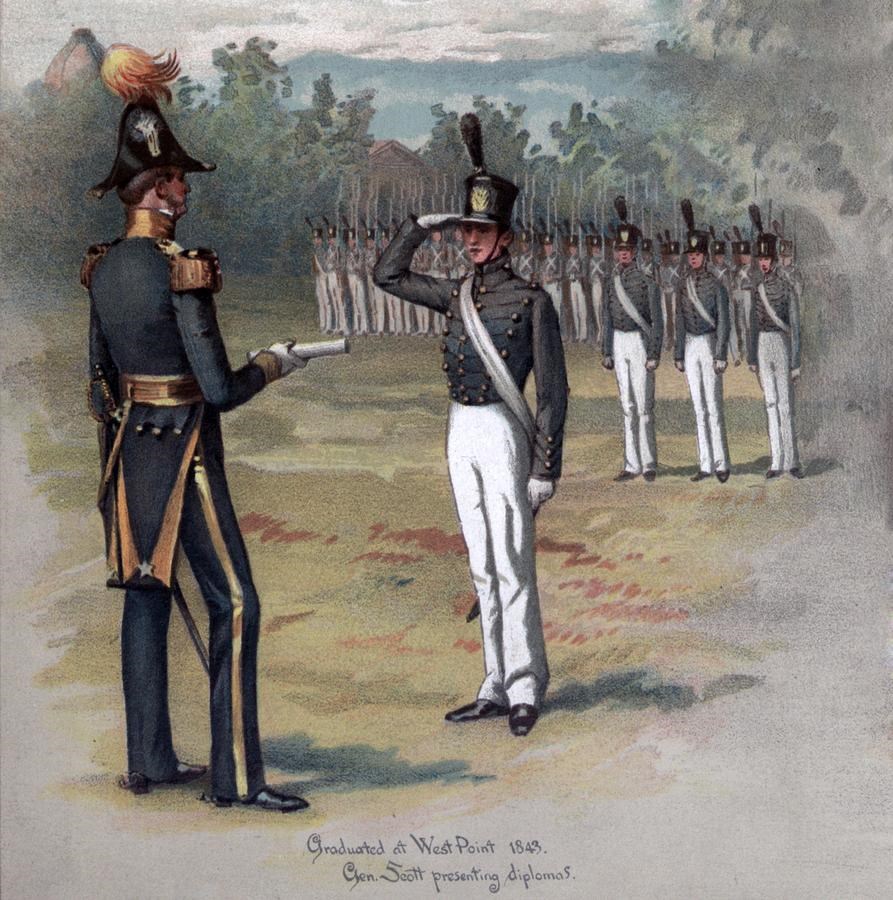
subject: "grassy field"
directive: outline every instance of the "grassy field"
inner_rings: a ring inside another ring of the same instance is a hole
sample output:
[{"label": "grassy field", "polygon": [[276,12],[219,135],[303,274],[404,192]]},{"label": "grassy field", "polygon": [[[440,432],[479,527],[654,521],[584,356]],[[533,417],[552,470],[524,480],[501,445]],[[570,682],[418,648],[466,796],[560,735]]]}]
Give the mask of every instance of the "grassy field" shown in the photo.
[{"label": "grassy field", "polygon": [[[448,483],[443,450],[446,398],[435,338],[355,338],[350,357],[316,362],[225,417],[228,474],[263,604],[261,655],[261,724],[270,779],[289,784],[314,799],[310,820],[437,807],[487,809],[513,786],[548,776],[555,796],[576,791],[584,772],[588,791],[660,791],[663,777],[636,743],[643,729],[693,705],[759,686],[747,669],[772,647],[718,641],[698,628],[699,617],[746,600],[752,550],[810,518],[815,480],[765,482],[767,444],[759,386],[744,366],[726,374],[727,419],[734,475],[726,485],[688,482],[696,467],[694,423],[685,380],[665,358],[658,372],[657,430],[660,468],[655,484],[611,482],[622,463],[620,412],[613,375],[602,370],[594,349],[574,345],[568,352],[571,398],[563,478],[556,496],[538,517],[538,572],[553,682],[545,716],[525,742],[511,737],[503,721],[458,729],[442,723],[444,711],[473,697],[482,674],[478,626],[463,620],[473,598]],[[29,601],[58,657],[41,675],[41,684],[58,692],[58,725],[89,749],[97,774],[74,774],[65,790],[86,802],[129,803],[112,785],[123,764],[123,723],[118,676],[120,594],[104,590],[100,524],[93,505],[97,472],[95,439],[84,401],[87,300],[73,292],[69,306],[35,316],[46,343],[43,352],[7,373],[37,399],[27,439],[29,462],[60,525],[63,542]],[[220,320],[234,363],[248,350],[285,337],[316,338],[312,292],[305,280],[230,279],[219,301]],[[180,622],[172,622],[171,650],[175,740],[184,759],[206,759],[208,735],[204,678]],[[185,828],[196,814],[193,787],[150,794],[144,805],[160,813],[178,807]],[[200,620],[204,618],[200,598],[186,576],[186,591]],[[609,760],[618,760],[633,778],[618,781]],[[227,827],[257,813],[233,811]]]}]

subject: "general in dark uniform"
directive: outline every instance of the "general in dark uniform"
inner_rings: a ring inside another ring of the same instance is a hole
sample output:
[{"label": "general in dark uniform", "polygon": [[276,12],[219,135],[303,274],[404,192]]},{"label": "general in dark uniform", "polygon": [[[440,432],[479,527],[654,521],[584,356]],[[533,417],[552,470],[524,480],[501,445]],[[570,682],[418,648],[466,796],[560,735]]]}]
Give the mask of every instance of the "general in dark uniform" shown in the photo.
[{"label": "general in dark uniform", "polygon": [[180,763],[173,747],[168,706],[167,641],[172,586],[179,552],[184,552],[208,605],[212,798],[219,806],[239,802],[286,812],[304,808],[306,801],[274,791],[266,786],[258,729],[256,673],[260,607],[225,476],[220,414],[249,400],[269,383],[304,364],[277,343],[240,369],[231,370],[217,322],[213,294],[221,288],[220,267],[212,250],[184,250],[174,242],[175,223],[186,211],[186,174],[214,169],[186,154],[158,109],[156,97],[170,97],[166,84],[177,75],[176,61],[159,63],[138,49],[118,44],[110,49],[101,71],[107,84],[129,101],[120,121],[117,155],[110,176],[91,190],[98,197],[115,188],[126,209],[125,233],[115,241],[90,248],[81,271],[82,282],[90,294],[91,411],[102,424],[104,446],[100,504],[105,524],[110,586],[126,590],[121,635],[122,670],[127,726],[128,773],[121,784],[135,793],[146,793],[152,783],[184,782],[204,774],[206,768]]},{"label": "general in dark uniform", "polygon": [[[469,556],[469,564],[480,607],[484,657],[484,678],[475,701],[446,715],[450,722],[467,722],[507,714],[512,733],[525,736],[535,724],[549,679],[536,579],[533,518],[537,508],[552,495],[561,473],[567,394],[566,372],[557,312],[548,293],[513,273],[507,249],[511,240],[511,215],[517,187],[484,169],[477,117],[465,116],[461,125],[476,171],[466,182],[466,205],[460,228],[474,270],[464,279],[437,278],[409,271],[414,251],[426,240],[428,228],[442,225],[443,216],[409,217],[381,258],[374,272],[375,283],[391,294],[443,314],[442,363],[450,399],[447,445],[447,457],[454,498]],[[533,371],[538,395],[535,418],[528,410],[521,391]]]}]

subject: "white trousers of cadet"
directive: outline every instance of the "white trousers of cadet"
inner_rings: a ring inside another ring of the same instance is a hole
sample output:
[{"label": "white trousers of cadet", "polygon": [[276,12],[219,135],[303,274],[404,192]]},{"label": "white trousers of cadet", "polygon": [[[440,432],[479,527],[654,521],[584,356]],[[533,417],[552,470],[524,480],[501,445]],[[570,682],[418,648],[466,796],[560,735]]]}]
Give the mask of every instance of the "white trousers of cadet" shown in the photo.
[{"label": "white trousers of cadet", "polygon": [[344,333],[346,324],[344,314],[344,301],[341,283],[337,272],[327,272],[326,277],[326,282],[329,305],[327,319],[327,331],[336,332]]},{"label": "white trousers of cadet", "polygon": [[387,306],[387,296],[384,291],[371,283],[370,288],[373,300],[373,308],[372,312],[373,320],[373,329],[376,334],[381,334],[385,333],[386,327],[386,317],[385,313]]},{"label": "white trousers of cadet", "polygon": [[656,444],[654,426],[655,373],[646,369],[646,352],[643,335],[638,331],[625,332],[615,330],[613,336],[613,351],[614,369],[618,385],[624,420],[624,469],[635,474],[656,470]]},{"label": "white trousers of cadet", "polygon": [[314,276],[316,299],[317,299],[319,323],[319,330],[323,332],[327,331],[328,325],[328,297],[325,273],[320,272]]},{"label": "white trousers of cadet", "polygon": [[370,333],[369,310],[365,279],[357,274],[348,274],[348,281],[349,287],[353,301],[353,333],[358,334],[366,334]]},{"label": "white trousers of cadet", "polygon": [[587,341],[589,337],[589,321],[584,288],[581,281],[570,281],[570,296],[573,320],[574,339],[581,342]]},{"label": "white trousers of cadet", "polygon": [[786,337],[779,332],[761,332],[758,337],[758,373],[765,400],[767,416],[771,458],[770,469],[786,472],[800,466],[794,423],[794,406],[793,385],[791,377],[789,348]]},{"label": "white trousers of cadet", "polygon": [[724,418],[723,377],[714,370],[715,334],[693,335],[687,333],[685,337],[684,362],[685,372],[689,385],[696,419],[697,433],[697,444],[700,472],[729,471],[729,458]]},{"label": "white trousers of cadet", "polygon": [[538,707],[544,695],[549,678],[536,578],[534,521],[527,495],[530,462],[527,438],[519,422],[503,403],[472,407],[453,402],[450,407],[447,436],[447,460],[457,514],[468,550],[469,566],[480,607],[485,676],[477,697],[503,705],[530,704]]}]

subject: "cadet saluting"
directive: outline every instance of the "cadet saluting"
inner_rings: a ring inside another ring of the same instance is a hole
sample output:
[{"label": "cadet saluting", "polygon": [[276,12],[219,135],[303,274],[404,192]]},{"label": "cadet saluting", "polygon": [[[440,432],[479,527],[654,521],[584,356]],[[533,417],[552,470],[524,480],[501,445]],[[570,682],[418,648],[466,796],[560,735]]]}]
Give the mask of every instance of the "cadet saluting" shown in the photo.
[{"label": "cadet saluting", "polygon": [[120,786],[144,795],[153,783],[183,783],[204,775],[205,767],[180,764],[173,748],[167,696],[167,634],[178,545],[182,546],[208,606],[210,623],[211,759],[212,800],[223,807],[238,802],[287,813],[308,806],[304,799],[275,792],[265,784],[257,716],[256,679],[259,603],[224,473],[220,413],[246,402],[267,384],[305,364],[282,343],[275,344],[237,371],[231,370],[217,324],[213,295],[221,287],[220,270],[212,250],[185,251],[173,242],[176,221],[186,213],[187,173],[213,170],[185,153],[159,111],[156,98],[171,99],[168,85],[180,71],[174,55],[161,62],[133,46],[112,45],[101,67],[104,82],[127,101],[119,126],[117,155],[110,175],[90,191],[98,198],[115,188],[127,211],[124,237],[89,248],[80,276],[91,297],[90,342],[91,408],[107,436],[100,499],[106,530],[110,586],[126,589],[121,636],[122,668],[127,728],[128,771]]},{"label": "cadet saluting", "polygon": [[[471,114],[462,117],[462,133],[476,171],[466,181],[466,203],[459,230],[474,266],[472,274],[462,279],[439,279],[409,271],[414,250],[426,239],[427,229],[460,217],[453,215],[410,217],[375,267],[375,283],[393,294],[445,314],[442,349],[450,399],[447,454],[451,482],[481,613],[485,676],[476,700],[447,714],[448,722],[469,722],[508,714],[512,734],[525,735],[533,728],[549,680],[536,581],[533,516],[540,505],[551,497],[561,473],[563,434],[567,400],[566,370],[556,310],[545,291],[513,274],[507,250],[512,239],[511,220],[517,186],[484,169],[479,120]],[[534,421],[521,392],[532,369],[536,375],[537,409]]]}]

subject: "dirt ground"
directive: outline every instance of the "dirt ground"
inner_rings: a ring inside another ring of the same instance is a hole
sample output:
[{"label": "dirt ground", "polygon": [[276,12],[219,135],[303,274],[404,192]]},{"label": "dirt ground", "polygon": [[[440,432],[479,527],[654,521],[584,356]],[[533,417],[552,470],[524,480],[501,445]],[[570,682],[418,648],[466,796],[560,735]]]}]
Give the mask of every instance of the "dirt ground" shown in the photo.
[{"label": "dirt ground", "polygon": [[[4,307],[3,450],[2,806],[3,897],[416,897],[505,893],[536,897],[886,897],[893,883],[889,733],[889,531],[837,503],[855,474],[835,460],[807,457],[807,479],[765,482],[767,444],[759,386],[744,365],[725,376],[733,476],[727,484],[688,481],[696,469],[693,419],[684,378],[664,359],[658,374],[659,479],[615,485],[610,478],[621,466],[621,424],[615,384],[588,346],[568,349],[571,396],[563,478],[556,496],[538,517],[538,571],[553,686],[542,719],[528,739],[512,738],[503,721],[448,727],[442,713],[473,696],[481,674],[479,628],[464,621],[472,596],[442,454],[446,402],[435,339],[368,337],[355,339],[350,357],[315,363],[225,417],[228,474],[263,605],[260,669],[262,733],[269,780],[307,796],[311,810],[288,817],[200,804],[201,783],[135,798],[114,786],[124,758],[118,634],[121,595],[105,590],[99,518],[93,507],[97,466],[94,434],[83,403],[86,300],[75,292],[32,313]],[[315,338],[307,283],[295,279],[231,279],[220,299],[220,319],[233,358],[276,337]],[[207,688],[181,622],[171,621],[172,706],[176,747],[185,760],[208,758]],[[184,588],[201,623],[201,600],[185,571]]]}]

